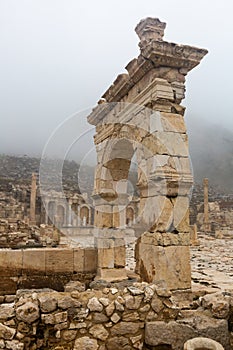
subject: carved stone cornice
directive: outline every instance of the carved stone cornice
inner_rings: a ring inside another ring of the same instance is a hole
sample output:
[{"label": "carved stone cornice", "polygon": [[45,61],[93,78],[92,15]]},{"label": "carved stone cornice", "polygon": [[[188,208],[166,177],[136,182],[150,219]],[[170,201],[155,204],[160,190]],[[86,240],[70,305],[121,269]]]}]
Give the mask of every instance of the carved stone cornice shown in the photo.
[{"label": "carved stone cornice", "polygon": [[[92,112],[88,117],[88,122],[97,126],[114,107],[114,102],[120,102],[139,103],[139,101],[135,101],[129,100],[128,95],[130,91],[137,83],[143,79],[148,72],[159,67],[165,68],[169,68],[178,70],[180,75],[184,76],[192,69],[199,64],[202,59],[208,52],[207,50],[186,45],[181,45],[174,43],[170,43],[162,40],[164,31],[166,24],[155,18],[148,18],[141,21],[136,28],[136,31],[139,36],[140,40],[139,46],[141,50],[141,54],[130,62],[126,67],[127,73],[118,75],[118,76],[114,82],[104,94],[99,102],[98,108],[94,108]],[[176,85],[173,86],[176,91],[176,97],[174,102],[179,103],[183,97],[184,88],[181,89],[176,81]],[[164,99],[160,99],[163,108],[164,103]],[[154,79],[160,78],[159,71],[157,75]],[[160,104],[159,100],[157,99],[156,103]],[[139,100],[138,96],[135,100]],[[139,90],[139,97],[141,94]]]},{"label": "carved stone cornice", "polygon": [[149,60],[153,63],[154,67],[171,67],[181,69],[183,69],[184,74],[192,69],[199,64],[202,59],[208,52],[207,50],[186,45],[180,45],[175,43],[171,43],[164,41],[159,41],[153,40],[145,45],[141,45],[141,53],[144,58]]}]

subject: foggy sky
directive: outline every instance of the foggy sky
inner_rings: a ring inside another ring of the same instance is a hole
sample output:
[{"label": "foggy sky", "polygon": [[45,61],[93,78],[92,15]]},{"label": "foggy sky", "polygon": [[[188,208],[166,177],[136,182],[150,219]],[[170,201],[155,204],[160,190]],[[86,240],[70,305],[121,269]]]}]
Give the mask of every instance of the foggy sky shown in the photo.
[{"label": "foggy sky", "polygon": [[[187,0],[97,0],[0,0],[0,153],[9,153],[33,155],[40,155],[47,140],[56,127],[72,114],[94,106],[101,96],[119,74],[124,72],[124,68],[128,62],[139,54],[138,38],[134,30],[137,23],[147,16],[156,17],[167,23],[164,40],[206,48],[209,52],[200,65],[190,72],[187,78],[185,106],[187,106],[186,117],[189,133],[192,134],[192,124],[205,122],[219,124],[231,130],[233,129],[232,62],[233,5],[231,0],[197,0],[193,1]],[[85,118],[81,118],[78,133],[84,130],[87,124]]]}]

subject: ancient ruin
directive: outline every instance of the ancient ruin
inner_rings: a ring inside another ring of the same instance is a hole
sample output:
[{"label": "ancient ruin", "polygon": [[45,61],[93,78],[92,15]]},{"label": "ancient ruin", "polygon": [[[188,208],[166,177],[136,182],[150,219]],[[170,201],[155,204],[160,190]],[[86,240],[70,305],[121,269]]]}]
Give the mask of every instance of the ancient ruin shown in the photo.
[{"label": "ancient ruin", "polygon": [[[157,19],[148,18],[139,23],[136,28],[140,41],[140,55],[126,66],[128,73],[119,75],[110,88],[105,93],[97,106],[87,120],[96,126],[95,140],[98,162],[96,170],[94,195],[95,201],[95,226],[99,227],[99,237],[97,241],[98,248],[99,278],[110,279],[113,275],[117,278],[124,278],[124,234],[121,229],[122,225],[122,217],[127,206],[127,179],[131,161],[135,153],[138,164],[138,181],[137,185],[140,195],[140,206],[138,218],[145,231],[138,240],[136,255],[137,265],[136,270],[145,282],[162,282],[170,289],[190,289],[191,283],[189,244],[189,197],[192,184],[192,176],[190,168],[187,136],[184,118],[185,108],[180,104],[185,95],[185,81],[187,73],[198,65],[208,51],[185,45],[170,43],[163,40],[166,24]],[[108,261],[104,261],[102,254],[108,254]],[[118,255],[119,245],[122,251]],[[111,228],[111,233],[110,231],[103,228]]]},{"label": "ancient ruin", "polygon": [[[138,350],[231,350],[233,345],[233,288],[232,265],[233,198],[216,195],[208,184],[208,179],[204,179],[204,187],[195,186],[189,214],[190,191],[193,181],[190,165],[184,114],[185,108],[180,104],[184,96],[186,74],[198,64],[208,51],[201,49],[167,42],[162,39],[166,24],[155,18],[146,18],[135,27],[140,40],[140,55],[126,66],[128,73],[121,74],[103,96],[87,119],[96,127],[95,142],[98,162],[95,172],[94,190],[92,194],[94,208],[87,202],[85,193],[80,193],[78,185],[72,182],[76,168],[66,174],[63,193],[49,188],[42,200],[38,181],[36,160],[17,159],[13,159],[13,175],[10,179],[9,156],[2,164],[0,185],[0,348],[16,350]],[[136,163],[137,185],[134,189],[128,179],[132,163]],[[20,178],[19,172],[27,173],[26,179]]]}]

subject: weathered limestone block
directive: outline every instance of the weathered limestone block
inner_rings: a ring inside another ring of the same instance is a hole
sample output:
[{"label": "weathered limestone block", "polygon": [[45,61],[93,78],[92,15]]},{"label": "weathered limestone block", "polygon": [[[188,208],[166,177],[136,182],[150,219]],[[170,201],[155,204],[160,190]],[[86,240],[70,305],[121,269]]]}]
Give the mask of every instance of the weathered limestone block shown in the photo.
[{"label": "weathered limestone block", "polygon": [[98,247],[98,267],[105,268],[114,268],[114,240],[110,238],[98,238],[98,243],[97,241]]},{"label": "weathered limestone block", "polygon": [[174,99],[174,94],[172,88],[172,86],[164,79],[157,78],[154,80],[155,84],[155,88],[153,92],[151,97],[153,101],[155,101],[159,99],[165,99],[173,101]]},{"label": "weathered limestone block", "polygon": [[6,320],[11,318],[15,316],[14,303],[8,303],[6,304],[1,304],[0,307],[0,319],[2,320]]},{"label": "weathered limestone block", "polygon": [[8,339],[5,343],[6,347],[6,349],[15,350],[23,350],[24,348],[24,343],[17,340],[11,340],[10,342]]},{"label": "weathered limestone block", "polygon": [[125,297],[125,305],[127,309],[132,310],[136,310],[140,308],[140,305],[142,301],[143,297],[141,296],[132,296],[130,295]]},{"label": "weathered limestone block", "polygon": [[84,269],[84,249],[74,249],[74,272],[82,272]]},{"label": "weathered limestone block", "polygon": [[189,198],[187,197],[179,196],[176,198],[172,198],[171,200],[173,204],[174,209],[173,210],[173,227],[179,232],[184,232],[189,233],[190,230],[189,225]]},{"label": "weathered limestone block", "polygon": [[186,128],[183,116],[179,114],[175,113],[169,113],[157,111],[154,111],[154,113],[150,115],[150,133],[161,132],[170,132],[184,134],[186,133]]},{"label": "weathered limestone block", "polygon": [[73,273],[73,249],[47,249],[46,248],[45,253],[46,274],[63,273],[69,273],[67,272]]},{"label": "weathered limestone block", "polygon": [[103,306],[96,297],[94,297],[90,299],[87,305],[87,307],[91,310],[89,311],[94,311],[101,312],[103,310]]},{"label": "weathered limestone block", "polygon": [[129,334],[131,335],[137,333],[140,328],[140,323],[136,322],[119,322],[118,324],[114,325],[111,329],[111,334],[114,335],[124,335]]},{"label": "weathered limestone block", "polygon": [[139,242],[137,246],[137,251],[136,272],[142,276],[144,280],[150,283],[152,282],[154,283],[163,281],[167,289],[171,290],[182,289],[189,289],[191,285],[190,251],[188,246],[171,246],[163,247],[150,244],[141,243]]},{"label": "weathered limestone block", "polygon": [[173,219],[173,206],[171,200],[165,197],[161,196],[155,196],[157,197],[142,198],[140,202],[140,217],[142,217],[142,222],[146,225],[148,229],[153,231],[157,230],[163,232],[169,231],[170,226],[172,225]]},{"label": "weathered limestone block", "polygon": [[30,301],[29,301],[16,308],[16,315],[17,319],[26,323],[30,323],[30,324],[37,320],[40,317],[39,308],[37,304]]},{"label": "weathered limestone block", "polygon": [[116,337],[111,337],[111,338],[107,340],[106,347],[107,345],[107,350],[123,350],[121,349],[127,350],[131,350],[133,349],[130,345],[129,339],[125,337],[121,336],[114,336]]},{"label": "weathered limestone block", "polygon": [[37,274],[45,274],[45,250],[41,249],[27,249],[22,251],[23,255],[23,273],[25,274],[32,273],[32,271]]},{"label": "weathered limestone block", "polygon": [[0,276],[14,276],[21,275],[22,273],[22,261],[23,263],[22,254],[22,250],[4,250],[0,251]]},{"label": "weathered limestone block", "polygon": [[126,259],[125,246],[124,232],[121,230],[112,230],[114,229],[102,230],[101,229],[97,231],[96,238],[96,244],[98,252],[98,266],[97,279],[102,279],[110,281],[118,280],[127,278],[125,268]]},{"label": "weathered limestone block", "polygon": [[99,347],[96,339],[92,339],[86,336],[79,338],[75,340],[75,342],[73,350],[97,350],[98,348]]},{"label": "weathered limestone block", "polygon": [[162,321],[147,322],[145,328],[145,343],[151,346],[166,345],[170,345],[174,350],[183,349],[184,343],[190,339],[198,337],[207,337],[219,342],[223,345],[224,348],[229,349],[229,336],[227,322],[226,320],[215,320],[212,318],[207,317],[202,314],[196,317],[188,318],[183,320],[166,322]]},{"label": "weathered limestone block", "polygon": [[97,250],[94,248],[85,248],[84,253],[84,272],[90,272],[95,273],[97,269]]},{"label": "weathered limestone block", "polygon": [[9,340],[13,339],[14,336],[16,332],[17,331],[13,328],[11,328],[2,324],[1,322],[0,325],[0,338],[3,339],[9,339]]},{"label": "weathered limestone block", "polygon": [[173,81],[171,84],[173,90],[174,96],[174,98],[177,104],[181,103],[182,99],[184,99],[185,97],[185,87],[184,82]]},{"label": "weathered limestone block", "polygon": [[174,321],[167,323],[163,321],[157,321],[151,322],[146,323],[145,334],[145,343],[150,346],[167,345],[171,345],[173,349],[182,349],[184,342],[191,338],[194,338],[197,334],[193,328],[188,325],[183,324],[179,324]]},{"label": "weathered limestone block", "polygon": [[65,341],[69,342],[75,339],[77,334],[77,330],[73,330],[69,329],[68,330],[64,330],[62,333],[62,337]]},{"label": "weathered limestone block", "polygon": [[52,296],[47,295],[45,296],[39,296],[39,302],[40,308],[43,313],[47,313],[55,311],[57,309],[57,305],[58,303],[56,298]]},{"label": "weathered limestone block", "polygon": [[201,298],[201,303],[204,308],[209,309],[210,309],[213,316],[214,317],[221,319],[225,319],[229,316],[230,306],[230,297],[226,296],[221,293],[213,293],[215,294],[210,294],[206,295]]},{"label": "weathered limestone block", "polygon": [[76,300],[70,296],[68,295],[63,296],[65,297],[59,297],[58,300],[58,307],[61,309],[65,310],[69,308],[71,308],[80,307],[81,305],[80,301]]},{"label": "weathered limestone block", "polygon": [[162,232],[164,233],[158,232],[145,232],[141,237],[141,238],[140,242],[144,244],[149,244],[157,246],[190,246],[190,238],[188,234],[186,233],[178,232],[180,233]]},{"label": "weathered limestone block", "polygon": [[94,338],[104,341],[108,338],[109,333],[108,332],[104,327],[103,325],[99,324],[92,326],[89,330],[89,332]]},{"label": "weathered limestone block", "polygon": [[44,322],[46,324],[57,324],[61,323],[66,322],[68,318],[67,311],[63,311],[65,312],[60,312],[53,314],[42,314],[41,317],[42,322]]}]

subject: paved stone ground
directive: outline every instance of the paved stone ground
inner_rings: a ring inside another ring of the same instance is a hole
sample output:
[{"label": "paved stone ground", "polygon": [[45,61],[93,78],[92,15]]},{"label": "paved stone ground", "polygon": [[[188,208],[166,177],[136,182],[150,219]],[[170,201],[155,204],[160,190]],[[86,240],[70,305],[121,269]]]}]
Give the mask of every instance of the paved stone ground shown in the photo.
[{"label": "paved stone ground", "polygon": [[[192,288],[195,289],[211,292],[217,289],[221,289],[227,291],[233,291],[233,239],[228,238],[226,239],[218,239],[208,236],[200,235],[199,238],[200,246],[191,247],[191,256],[192,278]],[[135,265],[134,256],[134,248],[132,242],[128,242],[126,251],[127,259],[127,269],[134,270]]]},{"label": "paved stone ground", "polygon": [[210,237],[204,235],[200,235],[199,238],[200,245],[195,247],[191,247],[191,255],[192,277],[193,284],[194,288],[202,286],[202,287],[215,288],[219,288],[223,290],[229,291],[233,291],[233,239],[229,238],[223,239],[218,239]]}]

